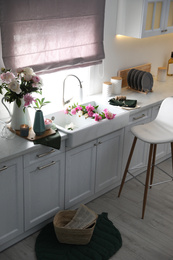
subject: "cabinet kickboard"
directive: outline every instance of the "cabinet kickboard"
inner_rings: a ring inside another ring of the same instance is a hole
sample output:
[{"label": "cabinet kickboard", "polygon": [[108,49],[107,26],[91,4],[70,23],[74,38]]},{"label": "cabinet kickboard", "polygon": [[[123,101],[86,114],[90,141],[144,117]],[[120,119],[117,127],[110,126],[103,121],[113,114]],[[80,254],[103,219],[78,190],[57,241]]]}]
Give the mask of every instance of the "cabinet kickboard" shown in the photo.
[{"label": "cabinet kickboard", "polygon": [[123,70],[119,70],[117,74],[117,76],[122,77],[122,87],[127,87],[128,85],[127,78],[128,72],[132,69],[136,69],[148,72],[151,72],[151,63],[147,63],[149,64],[145,64],[136,66]]}]

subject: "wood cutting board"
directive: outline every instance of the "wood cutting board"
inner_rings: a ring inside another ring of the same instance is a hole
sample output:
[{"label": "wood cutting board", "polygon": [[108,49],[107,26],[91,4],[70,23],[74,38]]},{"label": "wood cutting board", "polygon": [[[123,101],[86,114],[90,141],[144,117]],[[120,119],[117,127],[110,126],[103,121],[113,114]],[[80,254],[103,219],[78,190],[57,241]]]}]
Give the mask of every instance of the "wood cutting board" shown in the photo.
[{"label": "wood cutting board", "polygon": [[137,66],[122,70],[119,70],[117,74],[119,78],[120,76],[122,79],[122,87],[127,87],[128,85],[127,78],[128,72],[132,69],[137,69],[142,71],[151,72],[151,63],[146,64],[140,65]]},{"label": "wood cutting board", "polygon": [[[44,137],[52,135],[56,133],[55,130],[51,129],[45,131],[44,134],[40,135],[41,136],[36,136],[35,132],[33,131],[32,126],[29,130],[29,135],[26,137],[22,137],[21,135],[21,137],[26,139],[32,141],[43,138]],[[13,129],[9,126],[8,125],[9,130],[16,134],[16,135],[20,136],[20,130],[17,130],[13,131]]]}]

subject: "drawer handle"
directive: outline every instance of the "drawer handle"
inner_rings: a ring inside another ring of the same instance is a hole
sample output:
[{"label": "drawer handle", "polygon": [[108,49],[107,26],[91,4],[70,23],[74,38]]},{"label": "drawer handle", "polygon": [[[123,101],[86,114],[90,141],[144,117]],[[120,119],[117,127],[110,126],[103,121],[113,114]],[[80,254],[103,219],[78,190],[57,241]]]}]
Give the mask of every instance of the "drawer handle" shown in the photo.
[{"label": "drawer handle", "polygon": [[40,158],[48,155],[55,152],[55,149],[52,149],[52,150],[46,153],[40,154],[36,156],[39,158]]},{"label": "drawer handle", "polygon": [[138,120],[146,116],[145,115],[145,114],[140,115],[142,116],[137,117],[133,117],[133,120]]},{"label": "drawer handle", "polygon": [[163,29],[165,30],[161,30],[161,32],[167,32],[167,29]]},{"label": "drawer handle", "polygon": [[7,166],[3,166],[0,170],[1,171],[3,171],[7,169],[8,167]]},{"label": "drawer handle", "polygon": [[39,170],[41,170],[50,166],[54,165],[54,164],[57,162],[53,161],[52,162],[46,165],[39,167],[36,168]]}]

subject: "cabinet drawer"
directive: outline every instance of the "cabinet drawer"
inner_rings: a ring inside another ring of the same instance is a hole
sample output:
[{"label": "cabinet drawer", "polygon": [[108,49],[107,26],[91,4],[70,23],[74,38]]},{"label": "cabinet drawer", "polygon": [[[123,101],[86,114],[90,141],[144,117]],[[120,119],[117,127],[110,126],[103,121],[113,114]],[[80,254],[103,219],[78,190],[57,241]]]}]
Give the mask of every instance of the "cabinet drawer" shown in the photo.
[{"label": "cabinet drawer", "polygon": [[65,142],[64,140],[61,144],[61,146],[60,150],[55,149],[50,147],[42,147],[34,151],[24,155],[24,166],[25,168],[33,164],[38,162],[38,163],[52,157],[52,156],[60,154],[64,152],[65,152]]},{"label": "cabinet drawer", "polygon": [[129,125],[132,124],[139,122],[139,123],[144,120],[149,119],[147,120],[151,119],[151,109],[146,109],[148,110],[144,110],[137,113],[132,113],[134,114],[130,115],[129,120]]}]

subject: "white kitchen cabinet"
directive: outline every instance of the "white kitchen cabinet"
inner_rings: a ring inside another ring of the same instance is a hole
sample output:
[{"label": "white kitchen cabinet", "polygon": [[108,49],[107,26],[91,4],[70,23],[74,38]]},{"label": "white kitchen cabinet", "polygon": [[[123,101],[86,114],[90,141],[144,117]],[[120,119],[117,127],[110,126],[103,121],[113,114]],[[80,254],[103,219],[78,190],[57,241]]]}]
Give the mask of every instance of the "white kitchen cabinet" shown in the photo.
[{"label": "white kitchen cabinet", "polygon": [[138,38],[142,38],[165,34],[173,32],[173,0],[119,0],[118,4],[117,21],[117,29],[116,34],[118,34]]},{"label": "white kitchen cabinet", "polygon": [[65,208],[68,208],[83,202],[85,200],[93,196],[97,196],[96,194],[104,189],[117,183],[120,181],[122,151],[123,135],[124,131],[122,129],[115,132],[99,138],[99,139],[90,142],[70,150],[66,154],[66,173],[65,196]]},{"label": "white kitchen cabinet", "polygon": [[[124,141],[123,156],[123,169],[122,173],[123,173],[125,168],[130,151],[134,137],[134,136],[131,132],[131,127],[137,125],[146,123],[150,121],[151,121],[151,109],[147,109],[136,113],[136,112],[129,117],[129,124],[125,129]],[[135,148],[132,159],[130,164],[130,168],[129,168],[131,173],[136,174],[143,171],[147,164],[148,156],[148,145],[140,140],[138,138]]]},{"label": "white kitchen cabinet", "polygon": [[22,157],[18,157],[18,158],[10,160],[0,163],[0,249],[3,244],[16,237],[23,233],[24,229],[23,216],[23,172]]},{"label": "white kitchen cabinet", "polygon": [[165,31],[167,28],[167,33],[173,33],[173,0],[169,0],[168,3],[166,15],[165,24]]},{"label": "white kitchen cabinet", "polygon": [[121,130],[115,132],[98,139],[97,146],[96,168],[96,175],[95,192],[98,192],[114,184],[119,182],[121,178],[122,156],[123,142],[124,132],[121,128]]},{"label": "white kitchen cabinet", "polygon": [[[25,216],[25,230],[31,229],[33,227],[54,216],[58,211],[63,209],[64,205],[64,186],[65,164],[65,153],[61,153],[55,149],[55,151],[50,148],[43,148],[43,151],[39,150],[34,154],[39,156],[33,156],[34,153],[26,155],[25,164],[27,165],[27,161],[28,156],[37,157],[38,161],[30,165],[24,169],[24,194]],[[52,151],[54,151],[54,155],[52,155]],[[51,153],[48,152],[51,151]]]},{"label": "white kitchen cabinet", "polygon": [[77,147],[66,152],[66,169],[65,192],[65,208],[68,208],[76,204],[81,202],[87,198],[93,195],[94,195],[95,176],[96,154],[96,141],[92,141],[90,142],[85,144]]}]

